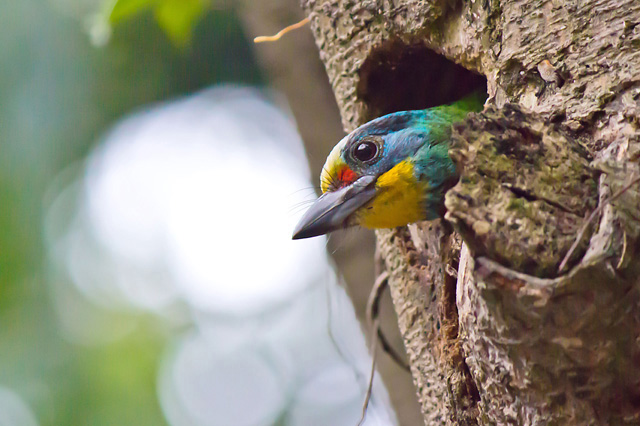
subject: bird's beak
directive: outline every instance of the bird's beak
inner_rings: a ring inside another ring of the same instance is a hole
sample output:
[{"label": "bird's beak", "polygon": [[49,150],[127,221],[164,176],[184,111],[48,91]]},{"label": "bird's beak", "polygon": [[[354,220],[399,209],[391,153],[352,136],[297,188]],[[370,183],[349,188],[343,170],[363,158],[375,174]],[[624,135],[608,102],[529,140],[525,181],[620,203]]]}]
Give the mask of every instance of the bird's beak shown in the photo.
[{"label": "bird's beak", "polygon": [[351,215],[374,198],[376,194],[376,176],[363,176],[351,184],[334,192],[327,192],[318,198],[305,214],[297,225],[292,238],[295,240],[317,236],[329,233],[329,232],[349,226],[348,220]]}]

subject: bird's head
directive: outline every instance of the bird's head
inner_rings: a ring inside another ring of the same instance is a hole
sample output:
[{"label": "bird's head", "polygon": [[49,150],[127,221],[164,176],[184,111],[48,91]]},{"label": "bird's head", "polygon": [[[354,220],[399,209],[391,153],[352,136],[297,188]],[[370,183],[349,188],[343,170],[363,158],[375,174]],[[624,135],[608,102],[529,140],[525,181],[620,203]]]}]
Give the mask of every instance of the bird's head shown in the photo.
[{"label": "bird's head", "polygon": [[323,193],[308,210],[296,227],[293,238],[298,239],[322,235],[338,229],[356,225],[372,228],[389,228],[404,225],[421,220],[434,219],[442,215],[444,193],[457,178],[456,169],[448,154],[448,143],[454,114],[445,110],[418,110],[394,113],[376,119],[360,127],[344,138],[334,147],[327,159],[321,175],[321,188]]}]

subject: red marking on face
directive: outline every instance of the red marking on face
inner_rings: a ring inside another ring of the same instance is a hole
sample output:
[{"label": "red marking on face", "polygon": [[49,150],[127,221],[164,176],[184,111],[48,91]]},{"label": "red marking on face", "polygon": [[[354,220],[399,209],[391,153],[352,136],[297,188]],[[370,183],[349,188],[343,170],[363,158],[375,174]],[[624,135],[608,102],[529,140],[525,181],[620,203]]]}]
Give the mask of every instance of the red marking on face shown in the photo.
[{"label": "red marking on face", "polygon": [[340,187],[344,187],[354,182],[358,177],[356,173],[348,167],[344,167],[339,170],[337,174],[338,179],[340,183]]}]

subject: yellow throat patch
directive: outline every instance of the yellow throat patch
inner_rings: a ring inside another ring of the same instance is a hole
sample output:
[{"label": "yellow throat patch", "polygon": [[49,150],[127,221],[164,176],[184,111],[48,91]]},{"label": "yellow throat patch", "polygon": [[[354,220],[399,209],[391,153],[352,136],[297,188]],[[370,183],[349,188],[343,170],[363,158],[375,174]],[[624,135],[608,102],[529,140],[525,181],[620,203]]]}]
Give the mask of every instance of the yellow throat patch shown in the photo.
[{"label": "yellow throat patch", "polygon": [[399,163],[390,170],[382,175],[377,179],[376,186],[378,193],[372,201],[355,213],[355,218],[360,225],[369,228],[389,228],[406,225],[423,219],[425,214],[423,198],[425,189],[422,183],[417,182],[414,176],[414,169],[412,164],[405,160]]}]

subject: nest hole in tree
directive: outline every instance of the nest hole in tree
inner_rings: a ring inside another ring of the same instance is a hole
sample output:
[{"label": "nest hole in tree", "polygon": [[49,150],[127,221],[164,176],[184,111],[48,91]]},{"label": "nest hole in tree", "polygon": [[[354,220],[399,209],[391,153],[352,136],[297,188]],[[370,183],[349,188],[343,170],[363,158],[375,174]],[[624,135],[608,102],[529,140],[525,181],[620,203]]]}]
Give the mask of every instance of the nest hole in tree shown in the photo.
[{"label": "nest hole in tree", "polygon": [[467,69],[451,61],[420,43],[406,44],[398,40],[389,40],[373,50],[361,67],[357,89],[357,97],[364,102],[368,109],[365,117],[367,121],[389,113],[406,110],[423,109],[453,102],[477,90],[486,90],[486,78]]}]

